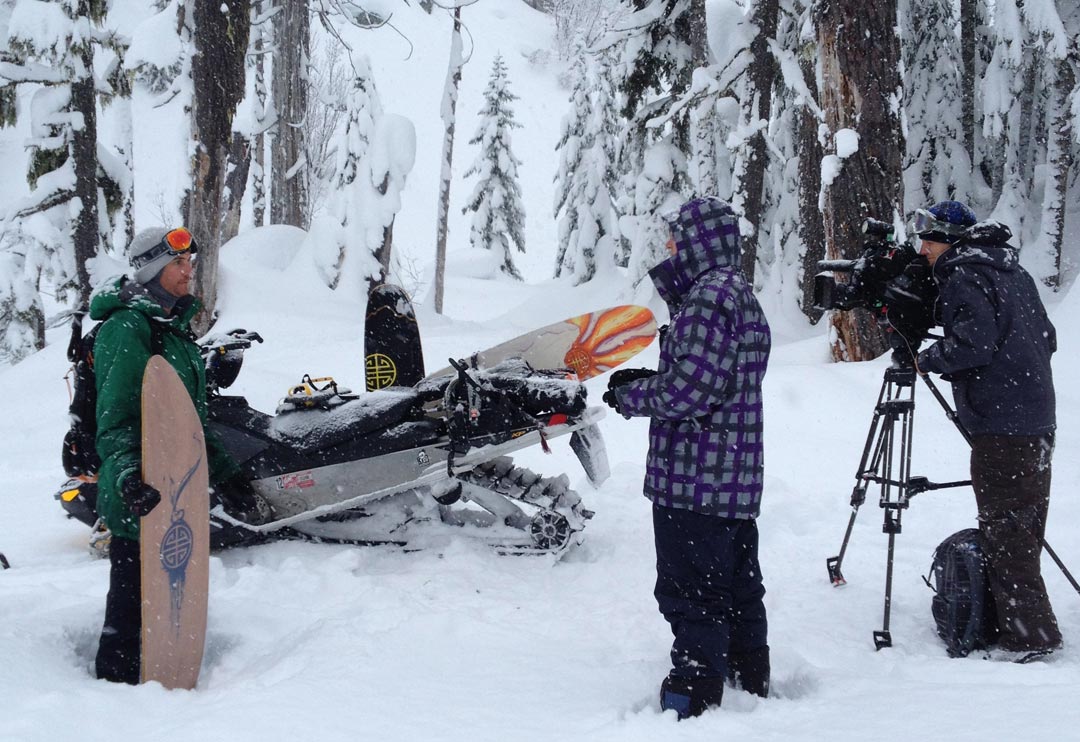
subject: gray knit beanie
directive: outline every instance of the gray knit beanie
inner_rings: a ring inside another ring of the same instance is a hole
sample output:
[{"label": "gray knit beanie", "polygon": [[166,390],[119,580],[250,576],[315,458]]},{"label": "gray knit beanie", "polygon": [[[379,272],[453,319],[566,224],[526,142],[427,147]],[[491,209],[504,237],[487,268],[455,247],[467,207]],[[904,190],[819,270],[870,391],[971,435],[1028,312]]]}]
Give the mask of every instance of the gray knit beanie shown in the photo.
[{"label": "gray knit beanie", "polygon": [[176,256],[163,249],[160,254],[143,264],[136,259],[150,252],[160,245],[170,230],[162,227],[155,227],[139,231],[133,239],[128,248],[128,259],[135,271],[133,276],[137,282],[144,285],[160,273],[160,271]]}]

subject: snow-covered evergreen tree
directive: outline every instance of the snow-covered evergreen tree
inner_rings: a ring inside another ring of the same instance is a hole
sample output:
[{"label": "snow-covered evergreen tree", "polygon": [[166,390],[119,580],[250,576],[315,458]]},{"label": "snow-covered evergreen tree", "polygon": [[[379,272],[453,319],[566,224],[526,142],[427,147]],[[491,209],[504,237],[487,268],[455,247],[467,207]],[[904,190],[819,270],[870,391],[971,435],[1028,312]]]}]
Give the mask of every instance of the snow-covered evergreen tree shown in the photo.
[{"label": "snow-covered evergreen tree", "polygon": [[[639,183],[652,183],[656,173],[643,173],[647,159],[656,160],[656,154],[647,154],[658,144],[663,149],[673,144],[680,152],[679,166],[673,170],[673,187],[682,199],[695,189],[688,176],[687,163],[696,145],[691,130],[691,117],[694,107],[686,103],[696,68],[708,63],[708,50],[705,38],[705,0],[623,0],[625,13],[614,22],[612,30],[599,46],[618,56],[612,67],[612,75],[620,94],[624,124],[620,138],[619,177],[615,202],[622,236],[616,261],[621,265],[635,264],[642,255],[631,234],[639,234],[641,224],[658,221],[657,215],[637,211],[645,204],[655,202],[655,191],[640,196],[635,190]],[[635,274],[640,270],[639,266],[630,270]]]},{"label": "snow-covered evergreen tree", "polygon": [[686,177],[686,161],[684,155],[670,140],[656,143],[645,152],[643,166],[634,185],[635,202],[633,214],[621,218],[620,228],[627,234],[632,246],[629,267],[629,274],[635,286],[643,280],[651,269],[668,256],[666,244],[671,235],[669,226],[663,216],[677,209],[685,199],[676,188],[676,184]]},{"label": "snow-covered evergreen tree", "polygon": [[[59,299],[85,305],[91,289],[91,263],[111,231],[108,219],[109,205],[119,206],[129,177],[118,160],[100,149],[97,134],[98,92],[111,92],[108,81],[95,76],[95,51],[100,48],[100,26],[109,8],[104,1],[17,0],[7,23],[6,50],[0,72],[0,85],[10,96],[19,85],[31,88],[28,180],[32,193],[20,202],[7,205],[0,228],[0,249],[10,252],[3,261],[6,274],[0,282],[0,304],[13,313],[5,321],[2,343],[9,339],[13,344],[0,352],[14,359],[26,353],[25,338],[34,338],[35,348],[43,342],[41,303],[37,295],[43,282],[51,285]],[[13,122],[9,109],[3,119]],[[115,64],[104,69],[111,74]]]},{"label": "snow-covered evergreen tree", "polygon": [[329,179],[329,197],[324,212],[315,215],[308,240],[318,271],[329,287],[336,290],[341,281],[347,258],[351,258],[355,276],[368,278],[378,275],[378,267],[361,224],[365,205],[372,197],[370,181],[364,175],[365,161],[374,138],[376,123],[383,112],[366,57],[360,56],[353,61],[354,75],[342,105],[343,120],[330,145],[335,167]]},{"label": "snow-covered evergreen tree", "polygon": [[308,240],[318,271],[329,287],[335,289],[340,286],[364,296],[372,286],[385,281],[390,271],[393,221],[401,206],[401,193],[415,157],[415,133],[409,121],[383,111],[367,57],[360,55],[353,58],[353,77],[343,102],[340,124],[328,147],[328,154],[334,161],[325,209],[314,216]]},{"label": "snow-covered evergreen tree", "polygon": [[[772,88],[773,102],[770,123],[767,132],[768,166],[763,171],[761,207],[757,225],[757,251],[754,278],[755,290],[764,298],[779,305],[773,312],[779,311],[794,317],[802,305],[802,265],[807,248],[800,179],[806,164],[802,160],[814,158],[814,149],[804,147],[802,127],[808,123],[816,129],[820,110],[806,82],[799,60],[790,50],[798,50],[803,42],[802,31],[809,12],[809,3],[801,0],[783,0],[778,5],[779,17],[774,37],[767,40],[779,75]],[[820,224],[820,213],[816,208],[817,188],[814,188],[814,212]]]},{"label": "snow-covered evergreen tree", "polygon": [[557,147],[561,154],[556,183],[555,217],[559,219],[559,244],[555,275],[572,275],[577,284],[590,280],[596,275],[598,264],[613,265],[617,236],[615,214],[612,207],[616,150],[615,131],[611,125],[613,101],[609,78],[602,67],[602,60],[587,61],[583,52],[574,67],[571,109],[563,121],[563,133]]},{"label": "snow-covered evergreen tree", "polygon": [[905,73],[904,88],[904,107],[906,123],[905,204],[908,211],[947,199],[969,202],[972,190],[970,183],[971,164],[964,145],[961,82],[962,63],[960,41],[955,32],[958,21],[952,0],[901,0],[899,10],[901,20],[902,52]]},{"label": "snow-covered evergreen tree", "polygon": [[496,56],[484,95],[484,105],[480,111],[481,121],[469,144],[480,145],[480,150],[472,166],[466,171],[465,176],[477,175],[478,179],[463,213],[473,212],[470,241],[473,246],[502,253],[501,272],[520,280],[521,276],[513,262],[511,244],[521,253],[526,249],[523,230],[525,213],[517,171],[520,162],[513,153],[511,146],[511,130],[520,126],[514,119],[512,102],[518,98],[510,91],[506,67],[500,54]]},{"label": "snow-covered evergreen tree", "polygon": [[[1046,285],[1055,289],[1060,286],[1068,183],[1074,159],[1073,120],[1071,105],[1077,86],[1076,62],[1080,54],[1080,41],[1075,34],[1070,36],[1053,0],[1027,0],[1023,7],[1023,19],[1033,41],[1035,58],[1040,61],[1043,95],[1038,118],[1032,123],[1045,134],[1035,136],[1039,164],[1043,162],[1042,198],[1031,204],[1039,225],[1033,233],[1030,245],[1025,249],[1024,262],[1029,271]],[[1075,4],[1068,3],[1069,16],[1076,16]]]},{"label": "snow-covered evergreen tree", "polygon": [[579,217],[577,203],[569,197],[575,189],[576,178],[581,171],[582,157],[592,143],[585,140],[585,129],[591,106],[588,88],[587,59],[582,48],[578,47],[570,73],[571,85],[569,110],[562,121],[560,138],[555,149],[560,153],[558,167],[555,177],[555,194],[553,214],[559,220],[558,245],[554,275],[559,278],[565,272],[573,276],[575,271],[576,251],[570,249],[572,236],[577,233]]},{"label": "snow-covered evergreen tree", "polygon": [[37,276],[33,265],[27,265],[27,252],[42,253],[34,237],[13,229],[0,234],[0,363],[16,363],[43,347],[45,324],[44,311],[36,280]]}]

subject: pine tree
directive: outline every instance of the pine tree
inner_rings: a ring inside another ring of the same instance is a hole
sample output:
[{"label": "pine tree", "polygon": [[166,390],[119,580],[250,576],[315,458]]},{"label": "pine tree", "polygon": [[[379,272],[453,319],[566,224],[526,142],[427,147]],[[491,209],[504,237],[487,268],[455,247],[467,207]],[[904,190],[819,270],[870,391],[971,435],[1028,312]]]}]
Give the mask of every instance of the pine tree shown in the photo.
[{"label": "pine tree", "polygon": [[469,144],[481,145],[477,159],[465,174],[479,177],[463,213],[474,212],[469,242],[474,246],[502,253],[501,271],[520,281],[521,275],[513,263],[511,243],[522,253],[525,249],[523,227],[525,214],[516,168],[520,163],[511,150],[511,130],[520,126],[514,119],[511,104],[518,97],[510,92],[507,69],[501,56],[497,54],[484,95],[485,104],[480,112],[481,122]]},{"label": "pine tree", "polygon": [[642,169],[634,184],[634,216],[623,219],[630,228],[628,234],[632,247],[628,270],[634,285],[638,285],[647,275],[649,270],[668,257],[665,245],[670,236],[670,228],[663,216],[679,207],[685,198],[676,190],[676,184],[686,177],[686,161],[684,155],[669,139],[655,144],[644,153]]},{"label": "pine tree", "polygon": [[[1039,229],[1032,235],[1032,244],[1023,254],[1024,262],[1033,275],[1055,290],[1060,287],[1069,175],[1074,163],[1073,97],[1078,91],[1075,63],[1080,56],[1080,41],[1075,34],[1069,34],[1053,0],[1029,0],[1024,7],[1024,21],[1032,39],[1036,59],[1041,60],[1041,75],[1045,94],[1037,118],[1032,124],[1043,134],[1034,136],[1039,162],[1045,162],[1042,201],[1031,206],[1038,209]],[[1065,17],[1075,22],[1078,13],[1071,2]]]},{"label": "pine tree", "polygon": [[[804,41],[801,32],[809,12],[809,4],[800,0],[784,0],[779,3],[777,25],[774,35],[768,41],[777,77],[771,88],[773,100],[767,140],[768,165],[763,172],[760,214],[757,221],[757,250],[754,279],[755,291],[778,296],[781,309],[788,313],[803,309],[804,275],[803,266],[807,254],[815,252],[810,243],[816,227],[820,231],[821,215],[816,206],[821,173],[814,174],[813,209],[804,209],[801,179],[806,169],[819,165],[820,145],[817,149],[805,140],[807,128],[812,133],[814,146],[821,112],[806,81],[809,77],[792,50],[799,50]],[[814,258],[809,275],[816,273],[816,261],[824,256],[820,254]]]},{"label": "pine tree", "polygon": [[365,216],[375,196],[367,164],[382,108],[366,57],[359,56],[354,59],[354,74],[343,104],[343,121],[329,147],[335,164],[329,183],[329,198],[325,211],[315,216],[310,230],[309,243],[320,274],[331,289],[335,289],[341,284],[347,260],[351,262],[349,288],[360,293],[359,281],[379,276],[379,266],[373,255],[375,246],[366,230]]},{"label": "pine tree", "polygon": [[[625,38],[622,63],[624,67],[620,88],[624,96],[623,116],[638,126],[645,126],[647,113],[650,118],[664,113],[665,109],[689,90],[694,67],[707,64],[702,34],[705,27],[704,0],[626,0],[627,7],[633,11],[625,16],[616,32]],[[672,120],[673,141],[684,153],[688,151],[689,133],[688,111],[683,111]]]},{"label": "pine tree", "polygon": [[612,91],[600,59],[588,64],[582,52],[574,69],[574,85],[571,95],[571,110],[563,122],[563,135],[556,148],[562,152],[557,177],[555,216],[564,215],[559,221],[559,247],[555,275],[573,275],[576,285],[590,280],[596,275],[598,264],[613,265],[617,231],[615,214],[612,207],[612,195],[615,182],[614,161],[616,154],[615,133],[611,125]]},{"label": "pine tree", "polygon": [[905,172],[905,204],[910,209],[949,199],[969,202],[972,190],[970,183],[971,163],[963,140],[963,97],[960,92],[962,65],[960,42],[955,33],[957,23],[952,0],[900,0],[902,51],[905,72],[904,91],[904,107],[907,125]]},{"label": "pine tree", "polygon": [[110,91],[109,82],[94,76],[94,57],[104,34],[97,33],[108,9],[102,0],[18,2],[13,7],[8,26],[8,47],[0,87],[5,91],[0,113],[4,124],[14,123],[14,90],[21,84],[32,88],[30,158],[27,178],[32,190],[28,198],[9,207],[4,220],[0,250],[7,253],[2,262],[4,275],[0,280],[0,306],[4,311],[0,354],[15,360],[44,343],[42,306],[38,293],[42,281],[51,283],[58,298],[85,305],[92,289],[89,265],[111,230],[106,215],[99,216],[99,205],[117,206],[124,188],[109,176],[130,183],[130,177],[115,159],[108,158],[106,171],[100,158],[97,134],[98,91]]},{"label": "pine tree", "polygon": [[[603,45],[619,57],[612,70],[621,99],[624,124],[617,170],[619,176],[615,202],[621,235],[616,262],[630,267],[637,280],[642,276],[642,247],[634,241],[641,238],[645,224],[660,224],[657,214],[638,211],[644,204],[666,202],[667,197],[657,200],[657,172],[643,173],[647,159],[657,160],[655,148],[664,151],[674,145],[680,156],[659,158],[675,165],[671,171],[674,180],[668,184],[675,193],[674,201],[683,200],[696,186],[689,179],[688,162],[699,162],[693,151],[702,146],[701,139],[692,133],[691,121],[695,108],[687,104],[694,70],[707,64],[709,57],[704,35],[705,23],[705,0],[622,0],[624,11]],[[648,186],[648,194],[635,193],[639,184]]]},{"label": "pine tree", "polygon": [[583,156],[592,144],[584,139],[590,104],[586,56],[583,48],[578,47],[570,73],[571,82],[570,109],[562,121],[562,132],[555,149],[560,153],[558,169],[555,178],[554,218],[559,219],[558,234],[559,241],[554,274],[558,278],[565,273],[575,275],[576,251],[570,248],[578,231],[579,214],[576,200],[570,198],[576,189],[576,184],[581,168]]}]

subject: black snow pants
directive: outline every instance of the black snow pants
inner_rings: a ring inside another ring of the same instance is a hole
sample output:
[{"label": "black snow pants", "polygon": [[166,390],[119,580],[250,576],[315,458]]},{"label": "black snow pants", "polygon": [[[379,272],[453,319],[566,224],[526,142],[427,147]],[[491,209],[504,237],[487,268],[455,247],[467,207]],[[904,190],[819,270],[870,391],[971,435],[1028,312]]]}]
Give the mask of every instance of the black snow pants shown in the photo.
[{"label": "black snow pants", "polygon": [[1051,433],[1043,436],[1007,436],[981,435],[972,437],[971,476],[978,506],[980,530],[985,540],[990,566],[990,583],[1002,631],[998,646],[1011,651],[1027,651],[1057,648],[1061,642],[1061,635],[1041,574],[1040,560],[1049,502],[1053,437]]},{"label": "black snow pants", "polygon": [[763,597],[765,593],[758,557],[758,531],[754,520],[724,518],[654,505],[653,514],[657,577],[654,593],[660,610],[670,625],[675,639],[670,653],[673,665],[671,676],[684,679],[701,678],[727,679],[737,674],[742,675],[745,689],[767,695],[768,675],[767,618]]},{"label": "black snow pants", "polygon": [[110,544],[110,585],[106,600],[105,618],[96,659],[96,674],[99,679],[131,684],[139,684],[141,669],[141,597],[140,550],[138,541],[114,536]]}]

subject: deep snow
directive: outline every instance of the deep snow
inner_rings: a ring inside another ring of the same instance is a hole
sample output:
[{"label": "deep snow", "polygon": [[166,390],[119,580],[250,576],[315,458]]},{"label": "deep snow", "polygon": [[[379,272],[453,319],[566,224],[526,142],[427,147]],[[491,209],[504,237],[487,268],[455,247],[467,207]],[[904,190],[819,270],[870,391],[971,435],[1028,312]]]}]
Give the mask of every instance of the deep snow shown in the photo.
[{"label": "deep snow", "polygon": [[[220,740],[609,740],[644,742],[662,739],[854,740],[1076,739],[1080,716],[1075,697],[1080,681],[1080,599],[1047,559],[1045,574],[1068,646],[1048,663],[1021,667],[972,658],[952,661],[934,633],[924,575],[934,546],[949,533],[974,524],[974,497],[966,490],[920,494],[905,513],[897,544],[891,649],[875,652],[871,633],[881,627],[886,541],[874,495],[861,510],[843,569],[850,585],[834,590],[826,577],[825,559],[837,553],[848,517],[851,485],[887,360],[847,365],[828,364],[824,330],[805,328],[794,309],[771,294],[761,296],[777,341],[765,385],[767,474],[761,528],[775,694],[765,701],[731,691],[723,709],[683,724],[659,712],[655,693],[668,665],[670,633],[655,608],[649,503],[640,496],[648,423],[609,415],[603,422],[613,477],[598,489],[590,486],[563,438],[550,456],[531,448],[514,459],[548,476],[565,472],[596,516],[586,528],[584,544],[561,560],[501,557],[459,538],[438,552],[282,543],[222,554],[212,559],[209,638],[201,682],[193,693],[113,686],[92,679],[92,663],[103,614],[108,565],[87,555],[87,528],[66,518],[52,496],[63,479],[59,451],[66,422],[66,327],[49,331],[47,349],[0,373],[7,403],[0,424],[0,547],[14,566],[0,575],[0,742],[184,738]],[[516,284],[481,279],[491,262],[467,249],[468,219],[459,212],[471,184],[455,179],[445,316],[431,313],[429,295],[441,125],[437,112],[450,41],[446,17],[426,16],[413,5],[397,7],[412,48],[389,28],[355,37],[357,48],[369,50],[385,110],[409,116],[417,128],[417,156],[395,232],[397,249],[416,262],[419,317],[428,367],[577,313],[647,296],[616,280],[575,290],[559,282]],[[354,390],[362,388],[362,301],[322,287],[293,227],[247,231],[222,251],[220,328],[257,329],[267,340],[250,351],[234,390],[268,413],[303,374],[331,375]],[[551,273],[556,231],[550,211],[558,122],[567,100],[551,70],[532,65],[528,58],[549,46],[550,22],[518,2],[491,0],[464,11],[476,48],[463,76],[455,173],[463,173],[475,154],[467,144],[492,58],[500,50],[507,59],[519,123],[513,147],[521,159],[528,251],[517,264],[533,282]],[[1056,359],[1059,431],[1048,541],[1080,573],[1080,546],[1076,541],[1080,394],[1072,384],[1080,369],[1080,295],[1069,294],[1050,308],[1061,342]],[[925,389],[919,387],[913,472],[941,482],[966,478],[967,450]],[[144,198],[139,226],[155,221],[154,188],[171,187],[158,168],[143,165],[135,176]],[[21,174],[23,152],[9,143],[0,160]],[[0,179],[0,192],[15,199],[23,187],[21,176]],[[631,364],[656,364],[655,344]],[[588,385],[596,404],[606,382],[603,376]]]},{"label": "deep snow", "polygon": [[[655,689],[666,670],[669,634],[653,603],[649,503],[640,495],[647,423],[609,415],[603,422],[613,477],[598,489],[591,487],[562,438],[551,456],[530,448],[514,458],[548,476],[565,472],[597,515],[585,530],[585,542],[562,560],[500,557],[461,538],[436,553],[282,542],[218,555],[212,559],[208,643],[202,678],[194,693],[109,685],[92,679],[92,660],[103,615],[108,565],[87,555],[87,528],[64,517],[52,494],[62,479],[58,453],[65,422],[63,327],[46,349],[0,375],[10,393],[0,430],[8,449],[0,464],[0,547],[14,567],[0,574],[1,740],[106,740],[122,734],[161,740],[177,733],[211,739],[571,740],[723,739],[972,739],[979,737],[1070,738],[1080,718],[1075,701],[1080,665],[1073,643],[1080,634],[1080,600],[1047,559],[1046,577],[1069,646],[1046,664],[1017,666],[978,659],[949,660],[933,629],[924,574],[933,548],[945,536],[974,522],[973,498],[968,490],[926,493],[913,500],[898,537],[892,628],[895,647],[875,652],[871,633],[881,625],[886,541],[874,495],[860,513],[845,564],[848,587],[833,589],[823,560],[837,552],[849,511],[847,498],[886,362],[828,365],[823,336],[776,345],[766,383],[766,487],[761,529],[775,692],[768,701],[730,691],[724,709],[684,724],[658,712]],[[320,289],[292,228],[269,228],[246,234],[222,251],[226,303],[220,326],[260,330],[267,342],[250,350],[235,390],[268,412],[303,373],[329,374],[353,389],[361,388],[362,305]],[[451,273],[452,315],[441,317],[419,310],[427,363],[499,342],[527,328],[622,299],[614,288],[479,281]],[[1068,383],[1077,373],[1076,299],[1071,294],[1052,312],[1061,334],[1057,357],[1060,431],[1048,538],[1068,564],[1080,570],[1080,550],[1074,540],[1078,395]],[[941,481],[965,478],[965,445],[925,390],[919,389],[914,472]],[[643,365],[656,363],[655,343],[638,358]],[[595,401],[604,387],[602,376],[588,385]]]}]

